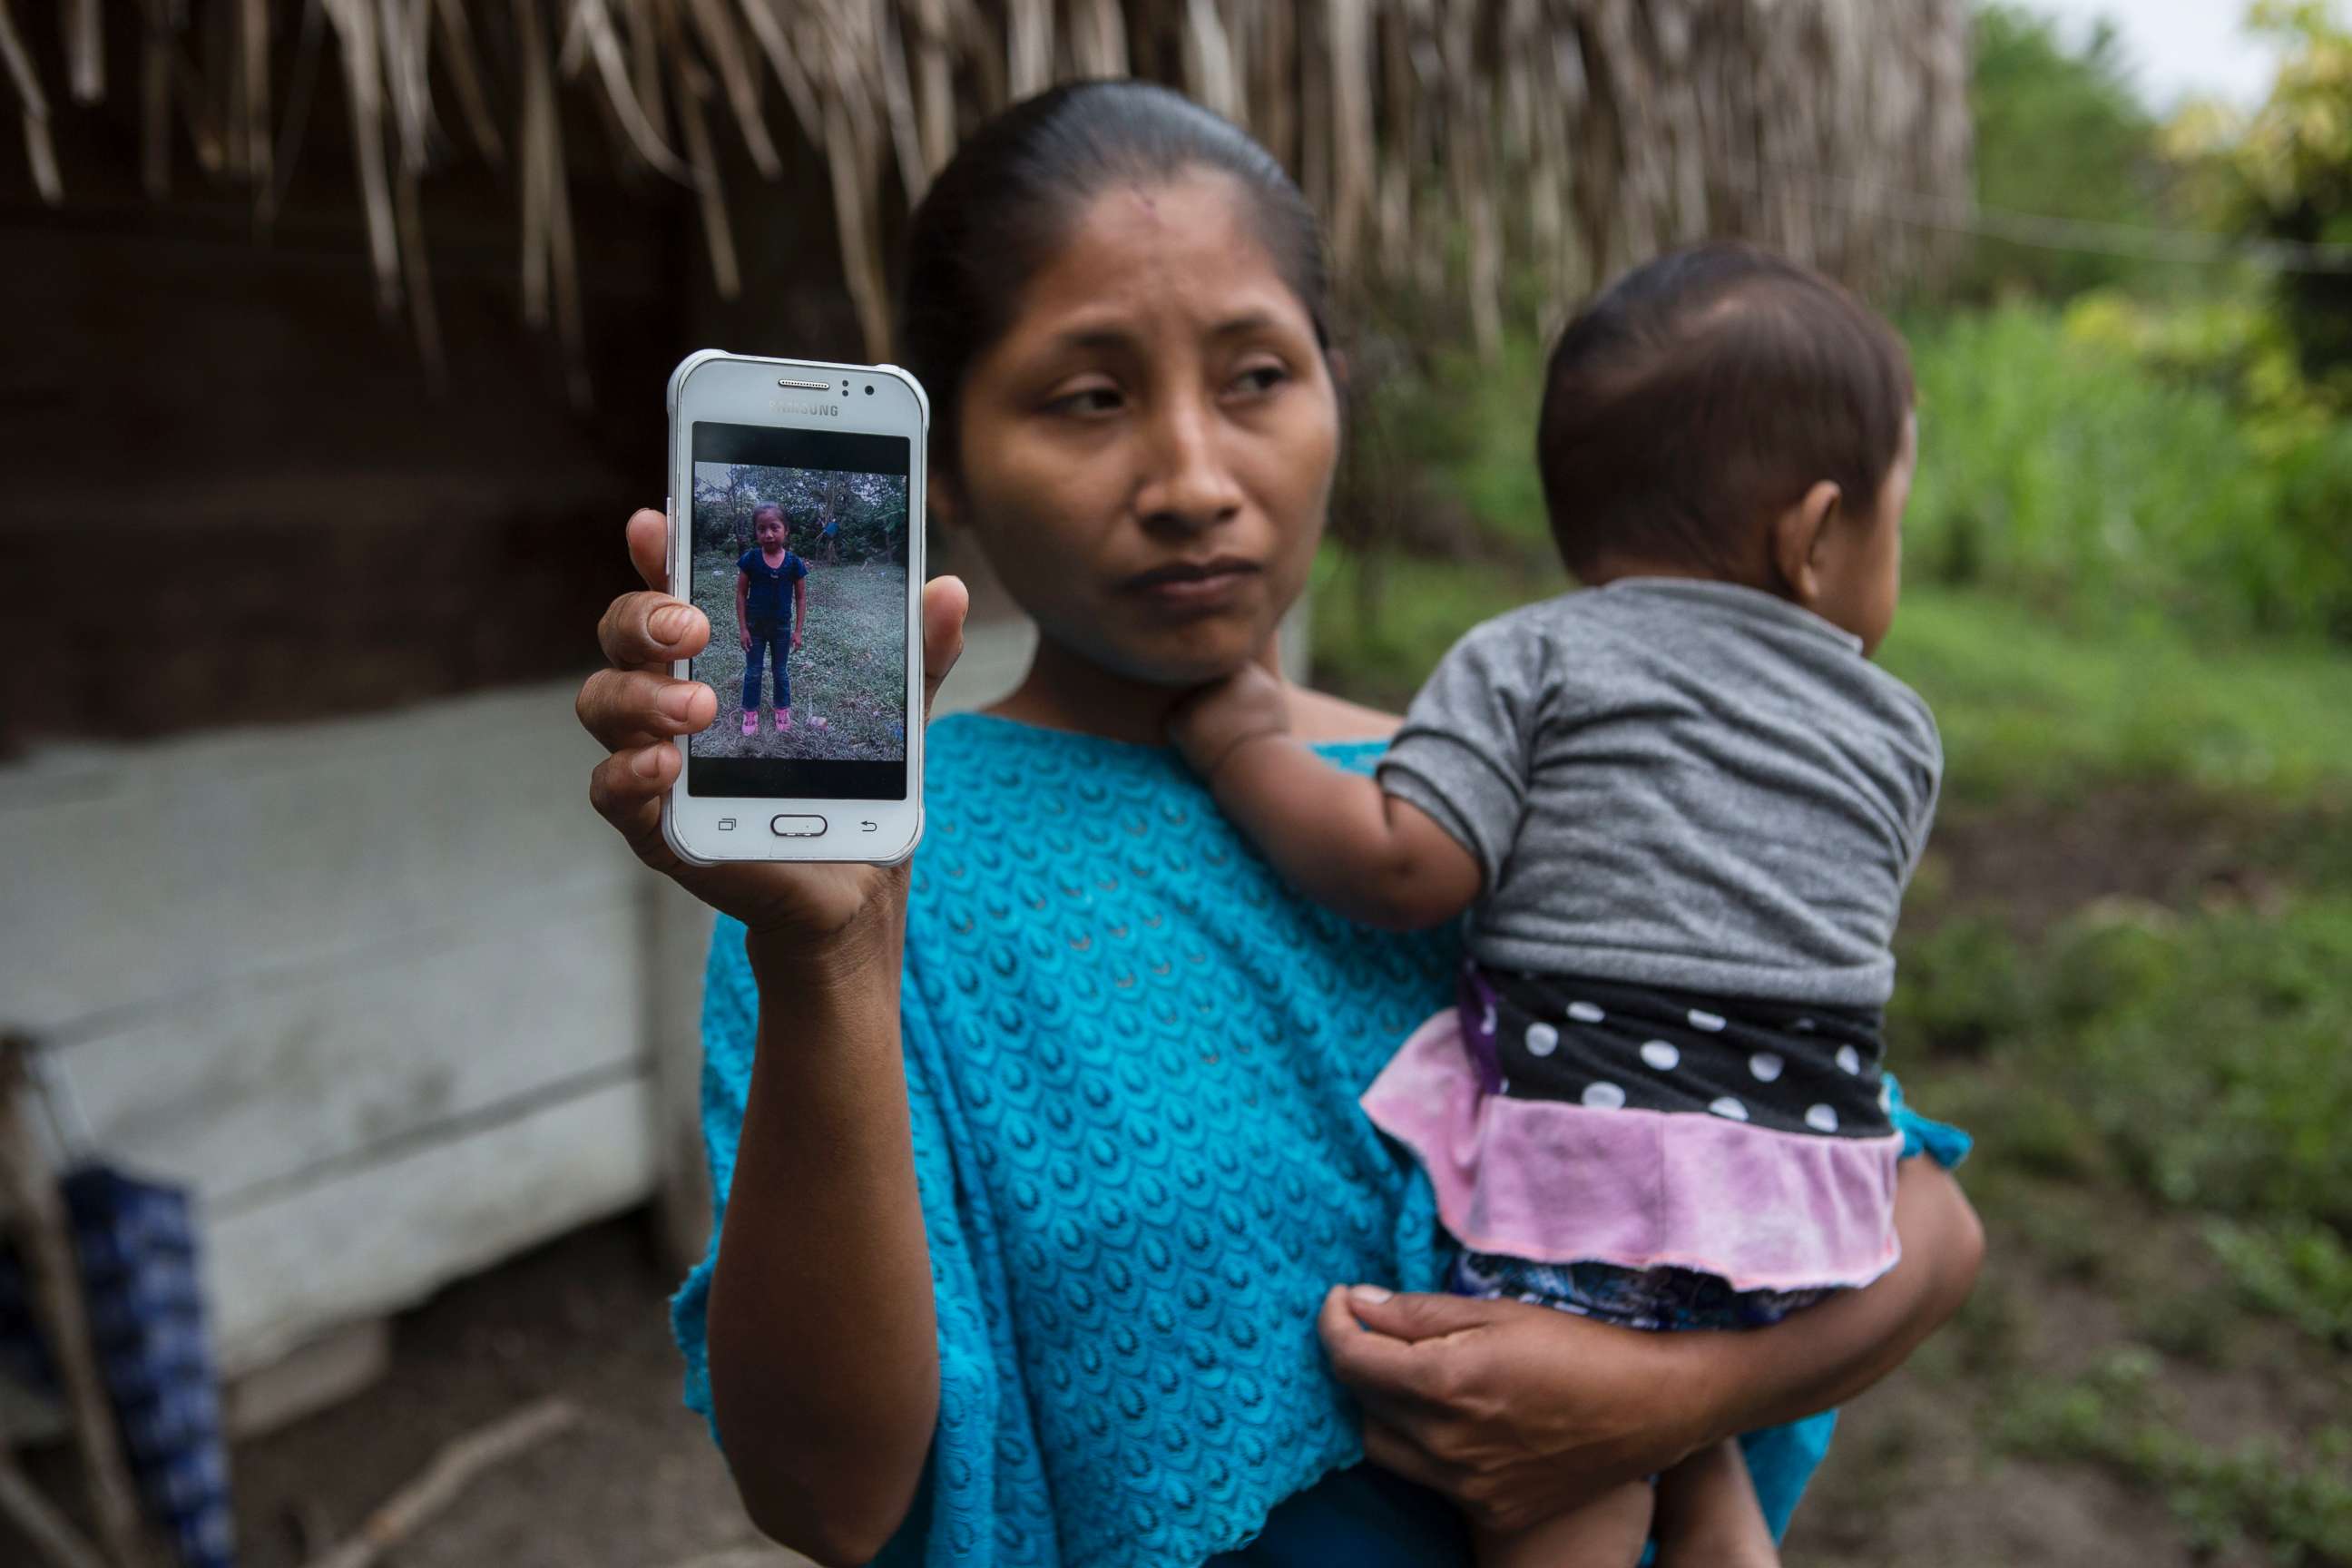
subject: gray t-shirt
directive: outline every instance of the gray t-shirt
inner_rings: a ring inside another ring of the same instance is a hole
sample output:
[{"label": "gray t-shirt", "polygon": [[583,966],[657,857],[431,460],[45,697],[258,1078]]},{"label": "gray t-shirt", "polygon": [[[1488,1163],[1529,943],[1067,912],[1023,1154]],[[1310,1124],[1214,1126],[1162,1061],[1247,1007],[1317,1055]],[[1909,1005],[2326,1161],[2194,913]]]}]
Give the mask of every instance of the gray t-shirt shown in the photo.
[{"label": "gray t-shirt", "polygon": [[1939,737],[1925,701],[1863,656],[1861,641],[1801,607],[1761,592],[1718,582],[1636,577],[1532,604],[1475,628],[1450,651],[1417,697],[1378,771],[1384,789],[1426,811],[1478,858],[1485,882],[1468,930],[1472,956],[1499,970],[1624,981],[1727,996],[1864,1007],[1885,1005],[1895,970],[1889,945],[1902,896],[1928,834],[1942,771]]}]

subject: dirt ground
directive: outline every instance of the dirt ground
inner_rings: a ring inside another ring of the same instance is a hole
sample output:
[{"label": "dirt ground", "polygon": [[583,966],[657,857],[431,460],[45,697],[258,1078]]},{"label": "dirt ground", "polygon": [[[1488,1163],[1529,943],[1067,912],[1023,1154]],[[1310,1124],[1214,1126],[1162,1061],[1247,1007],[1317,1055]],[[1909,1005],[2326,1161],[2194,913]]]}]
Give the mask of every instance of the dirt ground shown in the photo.
[{"label": "dirt ground", "polygon": [[[803,1561],[763,1542],[742,1515],[719,1457],[679,1397],[679,1365],[665,1325],[668,1279],[656,1262],[643,1219],[632,1216],[581,1231],[456,1287],[395,1321],[391,1373],[355,1399],[237,1447],[232,1458],[243,1568],[296,1568],[358,1527],[374,1507],[424,1468],[441,1445],[547,1394],[562,1395],[583,1412],[583,1424],[488,1473],[383,1560],[389,1568],[789,1568]],[[2043,1568],[2126,1562],[2137,1568],[2207,1568],[2233,1560],[2195,1556],[2161,1505],[2092,1467],[1987,1459],[1970,1434],[1978,1415],[1952,1398],[1953,1367],[1936,1375],[1927,1358],[1968,1353],[1949,1334],[1923,1351],[1923,1359],[1846,1409],[1832,1454],[1791,1531],[1787,1561],[1817,1568],[1873,1568],[1899,1559],[1909,1568]],[[2100,1342],[2113,1310],[1998,1249],[1980,1293],[2069,1296],[2057,1320]],[[2268,1377],[2240,1375],[2247,1397],[2276,1397]],[[0,1526],[0,1563],[31,1561]],[[43,1480],[70,1479],[51,1455]]]},{"label": "dirt ground", "polygon": [[[449,1439],[544,1394],[562,1394],[586,1413],[583,1425],[491,1473],[386,1560],[394,1568],[788,1568],[803,1560],[764,1544],[741,1514],[722,1464],[696,1418],[679,1405],[677,1359],[666,1331],[665,1279],[635,1218],[590,1228],[457,1287],[397,1322],[392,1374],[358,1399],[237,1448],[235,1475],[245,1568],[297,1568],[318,1544],[341,1539]],[[1969,1435],[1971,1417],[1929,1378],[1904,1372],[1846,1410],[1830,1461],[1796,1521],[1787,1561],[1817,1568],[1862,1568],[1900,1560],[1909,1568],[2036,1568],[2129,1562],[2136,1568],[2201,1568],[2160,1505],[2091,1468],[2002,1461],[1987,1470]],[[2023,1279],[1996,1259],[2000,1287],[2034,1293],[2053,1283]]]},{"label": "dirt ground", "polygon": [[583,1411],[583,1423],[491,1471],[384,1560],[394,1568],[784,1568],[804,1561],[763,1543],[743,1515],[721,1461],[698,1418],[680,1405],[679,1361],[667,1335],[665,1300],[670,1283],[656,1264],[645,1223],[634,1216],[579,1232],[450,1289],[395,1323],[392,1373],[360,1397],[238,1447],[232,1458],[243,1568],[293,1568],[354,1529],[383,1499],[423,1468],[441,1444],[546,1394],[561,1394]]}]

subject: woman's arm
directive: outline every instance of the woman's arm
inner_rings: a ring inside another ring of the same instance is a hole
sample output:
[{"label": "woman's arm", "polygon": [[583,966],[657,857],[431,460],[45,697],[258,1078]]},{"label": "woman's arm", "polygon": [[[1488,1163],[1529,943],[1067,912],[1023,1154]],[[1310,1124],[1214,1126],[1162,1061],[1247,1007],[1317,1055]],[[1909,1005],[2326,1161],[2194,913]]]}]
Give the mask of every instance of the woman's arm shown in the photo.
[{"label": "woman's arm", "polygon": [[1766,1330],[1745,1333],[1690,1336],[1706,1422],[1695,1447],[1736,1434],[1791,1422],[1843,1403],[1890,1373],[1966,1303],[1982,1264],[1986,1243],[1980,1222],[1950,1173],[1927,1159],[1908,1160],[1899,1168],[1895,1218],[1904,1254],[1894,1270],[1864,1289],[1843,1293]]},{"label": "woman's arm", "polygon": [[1626,1480],[1660,1471],[1723,1436],[1787,1422],[1836,1405],[1880,1379],[1957,1310],[1971,1289],[1984,1252],[1981,1227],[1949,1173],[1922,1159],[1901,1167],[1895,1212],[1904,1258],[1886,1277],[1767,1329],[1739,1333],[1639,1333],[1545,1308],[1436,1295],[1395,1295],[1365,1286],[1330,1293],[1318,1324],[1336,1373],[1364,1406],[1366,1452],[1374,1462],[1444,1492],[1488,1528],[1519,1530]]},{"label": "woman's arm", "polygon": [[757,1051],[709,1297],[708,1338],[714,1417],[744,1504],[761,1531],[824,1563],[866,1563],[898,1527],[915,1494],[933,1431],[938,1404],[938,1364],[931,1276],[912,1160],[898,1032],[904,895],[819,951],[752,936],[747,945],[761,1000]]},{"label": "woman's arm", "polygon": [[[665,591],[667,519],[649,510],[630,518],[626,542],[647,590],[614,599],[597,631],[608,666],[584,681],[576,704],[581,721],[608,753],[591,773],[590,800],[646,865],[742,923],[760,1006],[756,1049],[707,1315],[714,1414],[734,1479],[751,1518],[767,1533],[825,1563],[866,1563],[897,1530],[918,1489],[935,1421],[938,1367],[928,1246],[919,1213],[899,1043],[898,997],[908,866],[686,862],[662,834],[662,802],[682,765],[676,739],[708,728],[719,707],[709,686],[669,677],[671,661],[700,653],[711,636],[706,616]],[[960,651],[968,597],[955,578],[939,578],[923,588],[924,714]]]}]

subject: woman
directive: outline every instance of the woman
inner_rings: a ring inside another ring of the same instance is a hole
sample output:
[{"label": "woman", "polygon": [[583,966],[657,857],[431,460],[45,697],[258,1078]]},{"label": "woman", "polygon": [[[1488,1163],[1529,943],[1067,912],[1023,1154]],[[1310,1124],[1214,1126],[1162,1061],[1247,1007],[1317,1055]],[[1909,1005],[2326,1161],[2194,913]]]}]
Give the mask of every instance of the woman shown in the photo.
[{"label": "woman", "polygon": [[[1161,89],[1104,82],[1053,90],[985,126],[935,183],[911,225],[906,302],[907,356],[935,400],[933,512],[980,547],[1041,632],[1028,677],[990,713],[943,721],[929,740],[926,843],[910,868],[681,866],[661,843],[658,804],[678,764],[670,740],[712,721],[713,694],[665,670],[709,635],[699,614],[662,592],[661,516],[633,516],[627,539],[649,590],[614,601],[599,631],[610,665],[582,689],[582,720],[608,749],[591,795],[642,858],[722,910],[706,1013],[706,1124],[722,1215],[712,1254],[678,1298],[691,1402],[709,1412],[754,1521],[823,1562],[1178,1563],[1458,1563],[1463,1511],[1507,1526],[1739,1433],[1820,1412],[1881,1376],[1958,1306],[1981,1244],[1958,1189],[1927,1161],[1907,1165],[1897,1208],[1906,1259],[1879,1283],[1778,1328],[1738,1336],[1635,1336],[1538,1309],[1431,1295],[1440,1266],[1427,1191],[1357,1114],[1354,1098],[1411,1024],[1446,1004],[1456,955],[1446,942],[1354,930],[1281,889],[1161,744],[1165,713],[1186,690],[1272,652],[1318,542],[1340,435],[1313,218],[1271,157],[1232,127]],[[1367,766],[1395,720],[1292,686],[1293,727],[1342,766]],[[1825,1437],[1818,1423],[1749,1446],[1759,1493],[1781,1523]],[[963,589],[941,578],[924,595],[927,675],[934,689],[961,648]]]}]

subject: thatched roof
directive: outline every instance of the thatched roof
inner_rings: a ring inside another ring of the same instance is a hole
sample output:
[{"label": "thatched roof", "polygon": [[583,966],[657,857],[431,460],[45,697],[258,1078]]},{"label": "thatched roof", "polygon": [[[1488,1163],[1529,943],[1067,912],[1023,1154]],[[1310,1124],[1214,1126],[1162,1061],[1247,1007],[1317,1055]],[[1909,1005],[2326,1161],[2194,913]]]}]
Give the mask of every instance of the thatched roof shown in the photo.
[{"label": "thatched roof", "polygon": [[[1343,280],[1462,299],[1479,343],[1500,339],[1507,275],[1537,268],[1562,301],[1625,262],[1703,233],[1743,233],[1816,260],[1865,286],[1907,282],[1935,264],[1930,237],[1821,195],[1832,188],[1962,195],[1968,185],[1966,0],[144,0],[137,68],[104,58],[98,0],[63,0],[62,60],[35,58],[0,0],[0,71],[16,89],[36,182],[48,201],[68,200],[50,142],[49,105],[60,79],[77,102],[128,89],[142,99],[148,187],[159,195],[182,135],[212,176],[247,184],[265,222],[299,146],[321,64],[337,78],[352,129],[373,269],[386,308],[405,307],[428,360],[440,353],[418,189],[438,166],[467,157],[515,163],[524,311],[578,350],[581,295],[566,160],[612,156],[660,173],[697,192],[710,266],[722,296],[738,288],[730,205],[753,195],[721,184],[721,138],[735,140],[761,175],[779,175],[788,137],[819,151],[829,172],[844,276],[873,355],[888,350],[884,222],[922,190],[964,132],[1004,103],[1065,77],[1135,74],[1169,81],[1244,124],[1287,162],[1327,221]],[[608,133],[595,149],[564,144],[560,100],[589,94]]]}]

